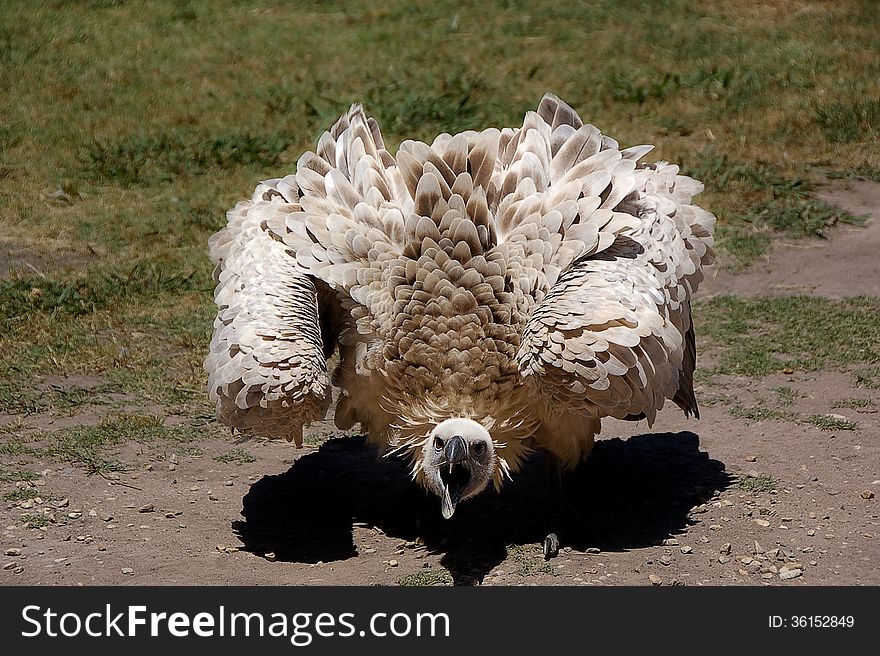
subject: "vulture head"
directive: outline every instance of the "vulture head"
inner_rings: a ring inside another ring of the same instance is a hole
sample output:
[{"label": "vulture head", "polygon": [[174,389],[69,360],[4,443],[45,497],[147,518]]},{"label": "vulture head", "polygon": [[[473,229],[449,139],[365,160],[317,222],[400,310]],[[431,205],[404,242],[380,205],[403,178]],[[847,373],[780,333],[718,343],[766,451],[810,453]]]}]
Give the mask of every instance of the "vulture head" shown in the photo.
[{"label": "vulture head", "polygon": [[449,519],[453,514],[459,502],[481,493],[493,478],[497,464],[494,446],[488,431],[478,423],[470,419],[454,418],[439,423],[430,433],[424,445],[421,460],[426,487],[440,498],[443,517]]}]

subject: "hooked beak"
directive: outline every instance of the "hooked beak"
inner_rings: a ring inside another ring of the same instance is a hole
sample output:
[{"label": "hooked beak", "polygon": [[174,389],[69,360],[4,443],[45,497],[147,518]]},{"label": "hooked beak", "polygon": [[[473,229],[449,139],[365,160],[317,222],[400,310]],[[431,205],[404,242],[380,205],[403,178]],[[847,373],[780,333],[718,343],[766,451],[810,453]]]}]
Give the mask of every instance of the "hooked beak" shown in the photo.
[{"label": "hooked beak", "polygon": [[443,495],[441,501],[441,511],[444,518],[449,519],[453,514],[463,491],[470,481],[471,477],[470,471],[466,463],[467,446],[463,438],[459,436],[454,436],[447,443],[445,449],[446,464],[440,468],[440,475],[443,486]]}]

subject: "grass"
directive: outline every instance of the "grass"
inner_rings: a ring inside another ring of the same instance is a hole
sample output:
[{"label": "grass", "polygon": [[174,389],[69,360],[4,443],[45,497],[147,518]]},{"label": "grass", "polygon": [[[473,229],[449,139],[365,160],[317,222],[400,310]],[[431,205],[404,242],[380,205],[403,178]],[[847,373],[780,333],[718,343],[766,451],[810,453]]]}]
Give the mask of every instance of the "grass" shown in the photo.
[{"label": "grass", "polygon": [[543,557],[533,554],[530,549],[523,545],[507,545],[507,556],[516,568],[513,573],[519,576],[525,577],[543,574],[555,574],[554,570],[552,565],[544,560]]},{"label": "grass", "polygon": [[20,517],[20,521],[24,524],[26,528],[32,529],[36,529],[44,527],[50,523],[50,519],[44,515],[36,514],[25,514]]},{"label": "grass", "polygon": [[834,142],[847,143],[862,141],[866,136],[880,134],[880,100],[874,99],[856,99],[830,102],[817,108],[815,114],[815,120],[825,133],[828,139]]},{"label": "grass", "polygon": [[0,482],[8,482],[31,481],[36,480],[40,477],[36,473],[31,471],[11,468],[6,465],[0,465]]},{"label": "grass", "polygon": [[761,376],[780,371],[786,367],[811,371],[827,368],[847,368],[880,362],[880,324],[876,321],[880,308],[880,299],[857,297],[837,301],[814,297],[800,296],[773,298],[740,298],[733,296],[721,296],[698,304],[695,315],[699,331],[721,349],[721,358],[713,373]]},{"label": "grass", "polygon": [[741,490],[754,493],[761,492],[769,492],[777,489],[777,481],[772,477],[768,475],[746,475],[739,479],[738,485]]},{"label": "grass", "polygon": [[39,492],[33,488],[20,488],[13,491],[2,494],[2,500],[9,502],[19,502],[35,498],[35,497],[39,496]]},{"label": "grass", "polygon": [[846,398],[835,401],[832,406],[834,408],[846,408],[855,409],[871,407],[875,405],[874,400],[867,398]]},{"label": "grass", "polygon": [[448,571],[444,569],[438,570],[422,570],[405,576],[398,579],[398,585],[406,587],[420,587],[442,585],[451,585],[453,581],[452,577]]},{"label": "grass", "polygon": [[96,182],[115,182],[125,185],[153,183],[203,175],[213,170],[245,165],[268,167],[277,166],[281,161],[281,156],[293,141],[291,137],[281,133],[262,135],[234,132],[217,135],[205,134],[194,134],[190,131],[173,130],[153,135],[127,135],[115,141],[106,143],[96,138],[86,145],[82,173]]},{"label": "grass", "polygon": [[243,464],[256,462],[257,458],[247,450],[242,448],[235,448],[214,457],[214,460],[228,464],[235,464],[239,465]]},{"label": "grass", "polygon": [[761,401],[755,406],[745,406],[737,402],[728,405],[728,411],[732,416],[750,421],[781,420],[795,423],[812,425],[823,431],[832,431],[841,430],[852,431],[857,430],[858,426],[856,422],[824,414],[802,415],[798,413],[767,406],[765,402]]},{"label": "grass", "polygon": [[807,423],[811,424],[823,431],[853,431],[857,429],[857,423],[850,420],[834,417],[827,415],[812,415],[806,418]]},{"label": "grass", "polygon": [[92,388],[86,388],[75,385],[63,387],[56,385],[51,385],[44,389],[36,389],[28,385],[26,381],[21,380],[14,383],[0,383],[0,403],[7,412],[17,414],[27,415],[50,410],[69,411],[85,405],[102,405],[107,403],[105,395],[114,391],[111,387],[105,385]]},{"label": "grass", "polygon": [[704,181],[708,190],[724,198],[746,196],[750,199],[744,209],[740,204],[733,210],[723,205],[718,209],[719,219],[723,221],[719,227],[718,234],[721,250],[729,256],[727,267],[741,270],[767,252],[775,232],[791,237],[825,237],[828,228],[841,223],[860,225],[866,217],[857,216],[817,199],[815,184],[807,177],[787,177],[776,168],[760,162],[755,164],[734,161],[726,154],[718,155],[713,147],[696,156],[683,166],[683,172]]},{"label": "grass", "polygon": [[124,470],[123,464],[110,456],[113,448],[130,441],[146,445],[170,443],[181,453],[192,453],[192,448],[189,444],[196,436],[194,430],[187,426],[165,427],[160,417],[150,415],[120,414],[106,417],[96,426],[80,426],[22,437],[9,438],[0,445],[0,455],[29,458],[47,458],[80,466],[90,474],[103,474]]},{"label": "grass", "polygon": [[796,390],[786,386],[779,386],[771,388],[771,390],[777,397],[777,402],[783,406],[791,406],[797,399],[802,397],[803,395]]},{"label": "grass", "polygon": [[[852,217],[816,200],[816,183],[823,174],[880,179],[876,99],[880,90],[880,16],[869,0],[804,5],[795,11],[781,0],[692,3],[682,0],[652,0],[639,10],[612,0],[587,3],[511,0],[450,6],[429,2],[344,3],[212,2],[7,1],[0,17],[0,251],[26,253],[30,263],[0,280],[0,404],[18,414],[78,407],[115,393],[193,416],[210,414],[202,366],[213,319],[211,264],[206,256],[208,236],[225,224],[225,210],[250,193],[256,181],[292,171],[298,157],[352,102],[363,101],[380,122],[391,151],[405,138],[430,139],[439,132],[518,123],[548,89],[569,100],[585,118],[626,145],[656,143],[650,158],[679,162],[708,186],[699,202],[719,215],[718,240],[726,266],[744,266],[764,253],[778,234],[815,236]],[[858,384],[877,385],[876,330],[865,319],[877,306],[866,299],[826,305],[800,300],[783,309],[758,301],[714,300],[695,314],[726,352],[721,369],[758,375],[792,362],[811,367],[859,365]],[[113,444],[105,430],[85,429],[59,446],[59,454],[98,467]],[[100,377],[99,392],[70,389],[37,392],[34,378],[61,373]],[[128,437],[163,432],[157,425],[115,427]]]},{"label": "grass", "polygon": [[880,367],[870,367],[854,372],[853,376],[855,384],[859,387],[871,389],[880,389]]},{"label": "grass", "polygon": [[739,403],[735,403],[727,409],[732,416],[752,421],[761,421],[775,419],[780,420],[793,421],[797,421],[797,415],[790,412],[767,407],[762,402],[755,406],[749,407],[744,406]]}]

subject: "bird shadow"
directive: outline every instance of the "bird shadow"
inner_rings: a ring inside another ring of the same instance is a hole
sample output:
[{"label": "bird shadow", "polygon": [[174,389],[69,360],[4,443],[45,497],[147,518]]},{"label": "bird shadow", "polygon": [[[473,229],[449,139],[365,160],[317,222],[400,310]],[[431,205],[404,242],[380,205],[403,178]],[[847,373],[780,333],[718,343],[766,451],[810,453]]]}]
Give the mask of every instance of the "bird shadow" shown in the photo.
[{"label": "bird shadow", "polygon": [[[475,584],[507,557],[509,544],[541,543],[547,532],[548,501],[541,457],[536,455],[499,495],[490,491],[460,505],[451,520],[442,520],[438,501],[411,482],[405,463],[395,458],[377,458],[361,436],[329,439],[316,451],[300,457],[286,472],[257,480],[243,499],[243,520],[232,524],[247,551],[261,555],[273,551],[278,561],[311,563],[338,561],[358,556],[353,537],[353,523],[378,528],[387,535],[406,541],[419,537],[429,550],[443,554],[441,561],[457,584]],[[691,431],[599,440],[587,461],[565,478],[564,485],[571,512],[559,531],[562,544],[580,551],[593,546],[605,551],[619,551],[652,545],[683,531],[691,523],[690,510],[730,485],[731,479],[723,464],[699,449],[699,437]]]}]

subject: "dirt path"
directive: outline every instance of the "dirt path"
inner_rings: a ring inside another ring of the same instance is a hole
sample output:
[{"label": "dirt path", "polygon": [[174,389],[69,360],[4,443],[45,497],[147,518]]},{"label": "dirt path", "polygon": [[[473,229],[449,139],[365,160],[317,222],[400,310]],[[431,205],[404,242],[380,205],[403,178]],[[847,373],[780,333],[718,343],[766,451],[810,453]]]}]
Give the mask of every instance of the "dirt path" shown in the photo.
[{"label": "dirt path", "polygon": [[[540,558],[543,509],[542,463],[534,461],[500,497],[490,494],[462,506],[450,522],[441,521],[437,506],[407,485],[403,466],[388,460],[376,461],[356,437],[338,438],[299,451],[284,443],[213,438],[185,445],[126,442],[113,456],[127,466],[124,472],[86,476],[81,468],[45,460],[21,460],[40,475],[33,482],[1,483],[8,500],[1,505],[1,584],[475,584],[786,584],[880,584],[880,509],[873,494],[880,494],[880,389],[854,389],[852,378],[840,372],[778,374],[761,379],[727,377],[697,391],[704,407],[701,421],[686,420],[674,407],[663,411],[654,426],[609,421],[590,461],[566,483],[580,520],[561,536],[568,547],[550,564]],[[779,249],[755,270],[740,276],[718,275],[702,294],[729,292],[742,294],[807,292],[830,296],[880,293],[878,270],[880,185],[854,182],[833,185],[826,197],[855,213],[875,213],[865,230],[840,228],[829,241]],[[0,416],[7,434],[99,423],[104,409],[89,405],[68,415]],[[784,418],[756,421],[741,410],[783,393]],[[832,418],[835,430],[822,430],[805,417]],[[188,426],[189,417],[166,417],[166,424]],[[330,425],[321,425],[311,435],[334,433]],[[122,410],[145,412],[121,399]],[[234,448],[250,457],[229,457]],[[16,458],[4,456],[5,464],[15,466]]]},{"label": "dirt path", "polygon": [[816,240],[782,240],[776,243],[769,256],[759,261],[748,271],[741,273],[722,271],[706,280],[699,290],[699,298],[721,293],[729,293],[745,296],[763,295],[812,294],[833,298],[849,296],[880,296],[880,184],[864,180],[835,181],[820,194],[822,200],[840,207],[857,216],[867,215],[868,219],[863,227],[841,225],[831,232],[830,241]]}]

